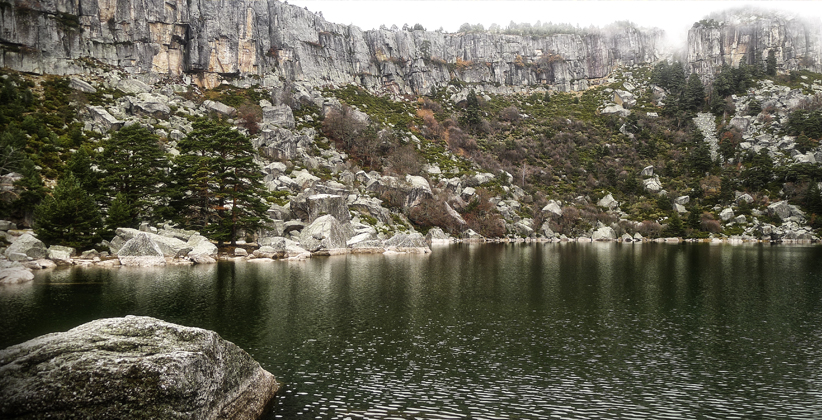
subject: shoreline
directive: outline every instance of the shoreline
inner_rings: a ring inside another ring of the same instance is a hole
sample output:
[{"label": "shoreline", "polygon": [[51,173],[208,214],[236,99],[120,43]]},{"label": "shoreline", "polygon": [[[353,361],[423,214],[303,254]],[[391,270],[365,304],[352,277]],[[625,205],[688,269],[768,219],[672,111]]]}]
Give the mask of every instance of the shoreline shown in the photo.
[{"label": "shoreline", "polygon": [[[241,256],[223,252],[214,255],[213,262],[251,262],[260,263],[281,261],[285,262],[304,261],[312,258],[348,255],[427,255],[439,248],[460,244],[561,244],[572,243],[591,244],[595,243],[606,244],[704,244],[737,246],[742,245],[820,245],[822,241],[811,239],[784,239],[776,241],[761,239],[731,237],[698,239],[673,237],[663,238],[645,238],[637,240],[610,239],[600,240],[593,240],[589,237],[577,238],[509,238],[435,239],[429,242],[427,247],[342,248],[300,253],[295,255],[267,256],[258,256],[253,252]],[[65,259],[39,258],[21,262],[10,260],[0,254],[0,285],[21,284],[34,280],[34,272],[54,269],[80,267],[119,268],[130,266],[121,263],[118,256],[105,253],[99,253],[91,258],[72,257]],[[163,264],[157,264],[152,267],[195,265],[209,265],[198,263],[187,257],[165,257]],[[258,250],[262,247],[256,243],[238,243],[237,248],[248,248]],[[147,267],[137,265],[133,267]]]}]

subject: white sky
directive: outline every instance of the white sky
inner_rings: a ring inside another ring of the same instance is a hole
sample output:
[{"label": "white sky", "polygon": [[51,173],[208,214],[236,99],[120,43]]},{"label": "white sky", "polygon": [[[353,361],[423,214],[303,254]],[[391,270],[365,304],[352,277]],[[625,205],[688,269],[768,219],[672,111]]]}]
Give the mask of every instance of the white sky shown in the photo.
[{"label": "white sky", "polygon": [[528,23],[542,22],[567,23],[584,27],[592,25],[601,27],[613,22],[627,20],[645,27],[656,27],[664,29],[672,40],[684,40],[688,28],[711,12],[750,5],[767,10],[775,9],[793,12],[805,17],[822,18],[822,1],[704,1],[638,1],[604,0],[553,1],[539,0],[522,1],[516,0],[384,0],[380,1],[368,0],[353,1],[333,0],[287,0],[291,4],[305,7],[314,12],[321,12],[327,21],[343,24],[354,24],[364,30],[377,28],[384,23],[389,28],[395,24],[400,28],[406,23],[410,25],[419,23],[429,30],[435,30],[441,27],[448,32],[456,32],[462,23],[483,24],[486,28],[495,22],[504,28],[509,22]]}]

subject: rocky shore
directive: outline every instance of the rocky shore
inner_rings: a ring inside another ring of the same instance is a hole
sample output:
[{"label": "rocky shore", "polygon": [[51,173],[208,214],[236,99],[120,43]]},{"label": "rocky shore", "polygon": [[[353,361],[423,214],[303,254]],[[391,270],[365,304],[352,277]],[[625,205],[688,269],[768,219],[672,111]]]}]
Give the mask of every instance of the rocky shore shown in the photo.
[{"label": "rocky shore", "polygon": [[[167,227],[159,229],[144,224],[140,229],[120,228],[112,241],[104,241],[101,245],[108,246],[110,251],[88,250],[78,254],[74,248],[55,245],[47,247],[28,230],[12,229],[0,232],[11,244],[8,248],[0,248],[0,285],[25,283],[34,279],[33,271],[59,267],[82,266],[115,267],[128,266],[137,267],[215,263],[219,260],[231,261],[272,262],[276,260],[299,261],[313,257],[353,254],[428,254],[439,245],[458,243],[550,243],[573,242],[581,243],[604,242],[627,243],[675,243],[679,242],[812,244],[819,242],[819,238],[795,221],[802,220],[802,211],[781,201],[768,208],[788,221],[781,226],[756,222],[742,234],[733,236],[717,235],[701,239],[685,239],[677,237],[645,238],[639,233],[617,235],[615,228],[603,225],[584,236],[570,237],[555,234],[544,228],[541,234],[528,237],[485,238],[469,230],[461,237],[454,237],[435,227],[424,236],[417,232],[396,234],[387,239],[381,239],[373,227],[356,223],[341,223],[331,215],[321,216],[289,238],[278,236],[261,237],[256,243],[239,242],[236,246],[224,246],[221,252],[215,244],[195,232]],[[725,213],[729,221],[734,216],[731,208]],[[548,212],[555,202],[546,206]]]}]

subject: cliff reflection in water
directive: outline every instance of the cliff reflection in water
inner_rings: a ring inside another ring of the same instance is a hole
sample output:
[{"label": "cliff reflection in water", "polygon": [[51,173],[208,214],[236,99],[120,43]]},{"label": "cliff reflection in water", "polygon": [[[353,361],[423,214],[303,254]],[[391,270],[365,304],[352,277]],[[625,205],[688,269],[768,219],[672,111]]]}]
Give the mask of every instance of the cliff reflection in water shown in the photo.
[{"label": "cliff reflection in water", "polygon": [[820,335],[822,331],[822,247],[570,243],[522,245],[459,245],[437,248],[430,255],[348,256],[313,259],[305,262],[239,263],[157,269],[74,269],[40,273],[34,284],[0,289],[0,339],[3,347],[51,331],[64,330],[96,318],[133,314],[150,315],[172,322],[211,329],[244,348],[287,385],[271,417],[318,416],[324,418],[430,417],[431,413],[461,417],[517,417],[607,418],[676,416],[685,418],[770,417],[815,418],[822,414]]}]

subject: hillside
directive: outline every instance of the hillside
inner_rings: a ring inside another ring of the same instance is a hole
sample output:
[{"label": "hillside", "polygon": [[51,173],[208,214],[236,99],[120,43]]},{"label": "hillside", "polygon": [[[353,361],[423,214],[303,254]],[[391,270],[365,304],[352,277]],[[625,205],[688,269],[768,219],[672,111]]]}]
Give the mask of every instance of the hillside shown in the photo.
[{"label": "hillside", "polygon": [[[22,227],[31,226],[52,244],[66,243],[79,248],[110,246],[118,227],[163,226],[193,230],[221,243],[287,238],[307,247],[307,231],[322,215],[332,215],[339,225],[334,232],[348,248],[377,249],[394,234],[414,231],[440,238],[447,234],[462,238],[627,239],[667,237],[799,241],[816,240],[822,211],[820,159],[822,75],[818,74],[818,44],[807,42],[801,57],[792,30],[767,42],[755,32],[748,39],[761,51],[742,61],[721,56],[682,63],[662,60],[651,33],[628,26],[595,33],[528,35],[379,30],[366,32],[329,23],[304,10],[276,2],[249,2],[246,21],[207,8],[217,3],[191,3],[150,21],[176,25],[197,15],[221,22],[219,32],[247,23],[245,33],[256,34],[265,26],[273,36],[253,38],[253,49],[213,48],[198,58],[191,54],[199,29],[185,29],[185,51],[173,65],[156,67],[163,48],[149,48],[158,24],[122,31],[118,13],[156,12],[117,8],[112,25],[95,27],[102,10],[79,13],[74,40],[59,51],[42,48],[46,32],[18,31],[14,42],[5,41],[1,96],[3,217]],[[65,234],[66,220],[55,216],[62,203],[83,203],[85,231]],[[694,39],[723,39],[735,21],[725,24],[697,23],[692,30]],[[268,40],[280,40],[275,55],[248,61],[230,52],[266,49]],[[24,26],[20,3],[2,9],[4,25]],[[60,16],[28,10],[45,27],[60,32]],[[326,32],[315,46],[299,40]],[[766,42],[792,43],[778,51]],[[10,52],[10,44],[34,46]],[[425,40],[430,56],[418,55]],[[770,22],[790,28],[792,20]]]}]

